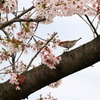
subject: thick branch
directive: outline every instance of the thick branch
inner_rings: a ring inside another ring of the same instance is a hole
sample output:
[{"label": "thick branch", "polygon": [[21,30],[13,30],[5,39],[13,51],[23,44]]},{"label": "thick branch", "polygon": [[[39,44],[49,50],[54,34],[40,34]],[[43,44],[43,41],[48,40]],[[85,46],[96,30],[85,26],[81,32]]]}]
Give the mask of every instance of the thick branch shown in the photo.
[{"label": "thick branch", "polygon": [[100,36],[99,36],[93,40],[92,41],[77,48],[73,50],[68,52],[64,52],[61,56],[62,60],[61,60],[60,64],[56,65],[56,69],[50,69],[45,65],[41,65],[36,68],[33,69],[29,71],[24,73],[24,74],[26,78],[24,83],[21,87],[21,89],[20,91],[16,91],[13,85],[10,84],[9,81],[6,82],[2,84],[0,84],[0,100],[19,100],[25,98],[30,94],[35,92],[36,91],[49,84],[60,79],[69,75],[76,72],[88,67],[96,63],[100,60]]},{"label": "thick branch", "polygon": [[15,19],[14,22],[38,22],[45,21],[45,18],[40,19],[38,18],[36,19]]},{"label": "thick branch", "polygon": [[37,19],[39,18],[35,19],[13,19],[0,25],[0,29],[4,28],[9,25],[13,24],[15,22],[38,22],[45,21],[45,18],[41,19]]}]

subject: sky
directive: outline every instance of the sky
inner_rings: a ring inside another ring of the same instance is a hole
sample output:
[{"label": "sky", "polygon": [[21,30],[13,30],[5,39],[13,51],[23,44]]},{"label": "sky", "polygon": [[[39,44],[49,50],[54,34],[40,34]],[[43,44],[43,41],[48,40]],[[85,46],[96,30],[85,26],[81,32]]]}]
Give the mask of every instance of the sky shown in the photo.
[{"label": "sky", "polygon": [[[91,66],[85,69],[70,75],[62,79],[63,80],[61,85],[57,88],[51,88],[47,86],[41,89],[30,95],[29,94],[28,100],[37,100],[35,99],[39,97],[40,93],[41,94],[44,96],[50,92],[51,92],[52,96],[56,97],[59,100],[100,100],[100,63],[97,63],[93,65],[93,67]],[[79,38],[81,37],[83,38],[79,41],[77,43],[71,50],[76,48],[92,40],[93,39],[93,35],[88,25],[80,18],[76,15],[77,16],[69,17],[57,17],[55,18],[53,23],[47,25],[39,24],[39,26],[37,30],[36,35],[37,35],[45,39],[47,37],[47,33],[51,33],[58,32],[58,35],[61,40],[74,40]],[[32,0],[25,0],[24,4],[23,4],[23,0],[20,0],[20,9],[22,6],[22,4],[26,6],[27,7],[31,6],[30,5],[30,2],[28,2]],[[63,48],[59,47],[53,52],[57,55],[59,55],[63,53]],[[37,58],[36,60],[35,58],[34,64],[37,65],[39,64],[38,60],[40,58]],[[27,100],[26,98],[25,100]],[[100,30],[99,31],[100,33]]]}]

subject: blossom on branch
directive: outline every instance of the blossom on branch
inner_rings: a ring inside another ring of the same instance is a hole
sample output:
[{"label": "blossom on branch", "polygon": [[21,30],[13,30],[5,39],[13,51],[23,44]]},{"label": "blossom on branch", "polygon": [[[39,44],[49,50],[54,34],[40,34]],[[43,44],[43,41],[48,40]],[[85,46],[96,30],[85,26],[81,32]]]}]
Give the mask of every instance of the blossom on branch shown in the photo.
[{"label": "blossom on branch", "polygon": [[1,13],[10,13],[14,12],[17,8],[17,6],[18,0],[4,0],[6,1],[2,4],[2,8],[0,10]]},{"label": "blossom on branch", "polygon": [[13,73],[11,73],[10,76],[10,83],[13,84],[14,84],[14,85],[16,89],[16,90],[20,90],[20,86],[23,84],[25,77],[21,75]]},{"label": "blossom on branch", "polygon": [[98,0],[35,0],[37,1],[33,0],[35,1],[33,2],[35,7],[36,13],[36,15],[37,17],[46,18],[46,21],[45,21],[41,23],[45,23],[47,24],[52,22],[54,18],[54,17],[58,16],[62,17],[63,16],[71,16],[75,14],[83,15],[86,14],[92,16],[90,15],[95,15],[98,13],[96,12],[97,10],[96,6],[97,7],[99,2],[96,1]]},{"label": "blossom on branch", "polygon": [[42,59],[42,63],[47,65],[49,68],[54,69],[55,69],[55,65],[60,63],[61,57],[56,57],[48,47],[44,48],[44,49],[40,54],[40,55]]}]

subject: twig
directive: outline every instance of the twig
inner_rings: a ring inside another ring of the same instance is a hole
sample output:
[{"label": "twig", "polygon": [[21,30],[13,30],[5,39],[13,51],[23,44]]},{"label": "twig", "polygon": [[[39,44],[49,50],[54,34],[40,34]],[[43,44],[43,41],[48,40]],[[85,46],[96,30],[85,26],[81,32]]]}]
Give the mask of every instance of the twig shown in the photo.
[{"label": "twig", "polygon": [[34,5],[29,8],[25,10],[20,14],[13,19],[17,19],[24,15],[26,13],[30,11],[34,8],[35,8]]},{"label": "twig", "polygon": [[[38,27],[39,23],[39,21],[37,19],[37,24],[35,30],[33,31],[36,31]],[[27,45],[32,39],[33,38],[34,39],[33,35],[28,42]]]},{"label": "twig", "polygon": [[7,72],[1,72],[0,74],[7,74]]},{"label": "twig", "polygon": [[27,71],[28,70],[30,66],[33,61],[37,56],[43,49],[44,47],[45,49],[45,47],[54,37],[57,33],[55,31],[54,34],[52,36],[45,44],[35,55],[31,60],[28,65],[25,71]]},{"label": "twig", "polygon": [[12,54],[12,69],[14,73],[16,73],[15,64],[15,56],[16,58],[15,54]]},{"label": "twig", "polygon": [[87,24],[90,26],[90,25],[81,15],[77,14],[79,17],[83,19],[86,23]]},{"label": "twig", "polygon": [[36,18],[37,19],[16,19],[12,22],[40,22],[45,20],[45,18],[40,19]]},{"label": "twig", "polygon": [[95,34],[96,34],[97,38],[99,36],[96,30],[96,29],[92,23],[87,15],[85,13],[85,16],[93,29]]},{"label": "twig", "polygon": [[92,23],[93,23],[97,16],[97,14],[96,14],[92,21]]},{"label": "twig", "polygon": [[94,11],[97,12],[96,10],[91,7],[87,5],[84,5],[88,8],[89,8]]},{"label": "twig", "polygon": [[9,38],[9,36],[7,32],[3,29],[2,30],[6,36],[8,40]]},{"label": "twig", "polygon": [[90,25],[81,15],[77,14],[79,17],[83,19],[90,28],[93,33],[94,33],[94,32],[91,26]]},{"label": "twig", "polygon": [[1,69],[0,70],[1,71],[7,68],[12,67],[11,65],[8,66]]},{"label": "twig", "polygon": [[46,41],[46,40],[36,35],[33,35],[36,37],[42,40]]},{"label": "twig", "polygon": [[23,53],[23,52],[22,50],[16,61],[15,62],[15,63],[18,62],[18,61]]},{"label": "twig", "polygon": [[100,22],[100,21],[99,19],[96,27],[96,31],[98,29]]},{"label": "twig", "polygon": [[7,26],[10,25],[15,22],[38,22],[36,21],[40,22],[45,20],[45,18],[41,18],[43,19],[13,19],[7,22],[3,23],[0,25],[0,29],[2,29]]}]

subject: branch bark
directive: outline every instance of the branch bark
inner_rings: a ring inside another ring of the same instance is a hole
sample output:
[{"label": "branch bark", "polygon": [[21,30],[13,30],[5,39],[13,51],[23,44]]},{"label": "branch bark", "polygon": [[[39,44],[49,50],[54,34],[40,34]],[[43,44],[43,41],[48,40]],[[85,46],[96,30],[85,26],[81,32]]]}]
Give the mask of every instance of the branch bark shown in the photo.
[{"label": "branch bark", "polygon": [[100,36],[98,36],[98,37],[91,41],[71,51],[67,52],[65,52],[61,55],[60,55],[62,59],[60,63],[61,64],[56,65],[56,69],[50,69],[45,65],[43,65],[43,64],[27,72],[26,72],[22,74],[26,76],[25,81],[21,87],[21,89],[20,91],[16,91],[13,85],[10,84],[9,81],[6,82],[2,84],[0,84],[0,100],[20,100],[25,98],[32,93],[33,93],[38,90],[47,85],[69,75],[76,72],[88,67],[96,63],[100,60]]},{"label": "branch bark", "polygon": [[9,25],[13,24],[15,22],[39,22],[47,20],[44,18],[30,19],[20,19],[20,17],[21,17],[25,14],[35,8],[33,7],[35,6],[32,6],[28,9],[27,9],[17,16],[15,17],[11,20],[4,23],[0,24],[0,30],[8,26]]},{"label": "branch bark", "polygon": [[40,18],[42,19],[36,18],[38,19],[13,19],[4,23],[0,25],[0,29],[2,29],[9,25],[13,24],[15,22],[41,22],[47,20],[44,18]]}]

